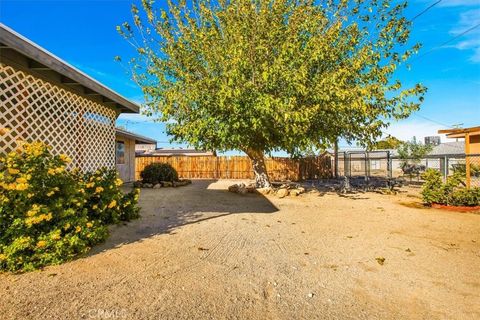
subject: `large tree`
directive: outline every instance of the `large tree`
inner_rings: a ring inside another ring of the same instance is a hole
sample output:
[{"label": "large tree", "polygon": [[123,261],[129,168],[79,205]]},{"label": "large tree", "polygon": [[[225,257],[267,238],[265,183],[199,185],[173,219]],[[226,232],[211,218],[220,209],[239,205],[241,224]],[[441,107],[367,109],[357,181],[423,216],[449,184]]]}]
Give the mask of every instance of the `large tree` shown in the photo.
[{"label": "large tree", "polygon": [[127,22],[116,28],[139,52],[131,61],[134,80],[141,85],[147,99],[145,109],[150,114],[167,123],[167,131],[177,141],[186,142],[198,148],[210,150],[242,150],[252,159],[257,187],[268,187],[270,183],[264,161],[264,154],[279,150],[284,150],[295,156],[308,150],[326,148],[339,138],[368,145],[377,138],[390,119],[403,119],[417,109],[426,89],[420,83],[406,88],[394,76],[395,69],[419,49],[419,44],[407,46],[411,24],[402,14],[407,3],[394,5],[388,0],[323,1],[303,0],[220,0],[168,1],[168,8],[153,7],[153,1],[142,0],[142,11],[133,4],[132,11],[135,28]]},{"label": "large tree", "polygon": [[372,146],[372,150],[378,150],[395,149],[399,148],[404,142],[393,136],[389,135],[383,139],[379,141],[376,141]]}]

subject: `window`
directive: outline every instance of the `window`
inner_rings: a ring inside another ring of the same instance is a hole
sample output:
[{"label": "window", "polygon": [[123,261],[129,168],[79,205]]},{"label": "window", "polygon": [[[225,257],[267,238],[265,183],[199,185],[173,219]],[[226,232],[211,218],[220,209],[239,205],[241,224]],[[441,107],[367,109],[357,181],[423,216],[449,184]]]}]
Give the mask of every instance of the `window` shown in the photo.
[{"label": "window", "polygon": [[370,169],[373,170],[379,170],[380,168],[380,160],[370,160]]},{"label": "window", "polygon": [[125,143],[122,141],[116,141],[116,164],[125,164]]}]

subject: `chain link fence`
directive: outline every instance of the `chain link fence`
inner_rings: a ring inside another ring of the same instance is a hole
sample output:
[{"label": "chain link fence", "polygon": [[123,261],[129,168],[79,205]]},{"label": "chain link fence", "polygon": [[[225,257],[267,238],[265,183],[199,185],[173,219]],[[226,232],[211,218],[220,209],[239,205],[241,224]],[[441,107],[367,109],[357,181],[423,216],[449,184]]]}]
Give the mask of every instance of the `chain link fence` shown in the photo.
[{"label": "chain link fence", "polygon": [[[388,151],[374,151],[370,152],[358,151],[350,151],[348,152],[339,152],[338,159],[332,158],[332,168],[337,168],[333,175],[359,179],[363,178],[366,181],[377,178],[386,179],[404,179],[408,181],[414,181],[421,182],[421,174],[428,169],[434,169],[440,171],[445,179],[456,172],[460,172],[465,175],[467,184],[473,187],[480,187],[480,154],[460,155],[456,154],[452,155],[428,156],[419,161],[414,159],[402,159]],[[334,165],[337,161],[337,166]]]}]

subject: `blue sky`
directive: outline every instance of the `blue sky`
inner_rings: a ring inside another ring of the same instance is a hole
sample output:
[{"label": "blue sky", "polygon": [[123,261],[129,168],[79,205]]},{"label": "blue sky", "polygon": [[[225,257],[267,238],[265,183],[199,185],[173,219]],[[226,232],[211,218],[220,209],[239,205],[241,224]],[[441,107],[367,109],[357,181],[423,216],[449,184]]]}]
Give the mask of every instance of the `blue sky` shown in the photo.
[{"label": "blue sky", "polygon": [[[438,129],[461,123],[465,126],[480,125],[480,26],[443,46],[439,46],[461,33],[480,24],[480,0],[443,0],[415,20],[412,32],[412,42],[421,42],[423,46],[418,58],[413,58],[411,71],[403,67],[398,70],[398,76],[406,84],[423,83],[429,89],[420,111],[412,115],[409,119],[393,124],[386,132],[403,139],[408,139],[415,135],[420,138],[429,135],[434,135]],[[141,103],[143,98],[141,91],[131,80],[122,65],[114,61],[116,54],[125,57],[132,53],[132,48],[117,34],[115,27],[125,21],[130,21],[130,10],[131,0],[53,0],[49,1],[3,0],[0,3],[0,21],[131,100]],[[155,123],[141,115],[121,115],[117,123],[132,131],[157,139],[160,146],[167,147],[169,139],[164,132],[166,127],[160,123]],[[410,0],[406,15],[410,19],[438,0]]]}]

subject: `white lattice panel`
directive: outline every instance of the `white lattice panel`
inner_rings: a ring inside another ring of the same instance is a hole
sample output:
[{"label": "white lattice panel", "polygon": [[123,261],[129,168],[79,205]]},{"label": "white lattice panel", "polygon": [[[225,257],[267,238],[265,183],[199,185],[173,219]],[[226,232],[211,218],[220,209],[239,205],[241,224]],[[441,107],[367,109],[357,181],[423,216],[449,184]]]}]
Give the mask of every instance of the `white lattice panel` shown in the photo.
[{"label": "white lattice panel", "polygon": [[115,129],[114,125],[116,117],[115,111],[101,104],[28,73],[4,64],[0,64],[0,128],[6,128],[10,129],[6,135],[0,136],[0,152],[9,152],[17,148],[17,140],[32,141],[42,141],[52,146],[52,151],[56,154],[64,153],[70,156],[73,161],[72,165],[86,171],[92,171],[102,167],[114,168],[115,162]]}]

